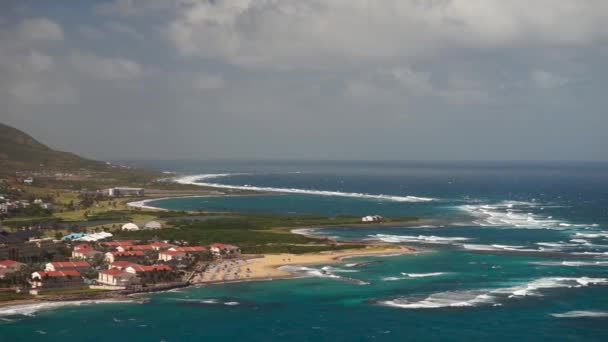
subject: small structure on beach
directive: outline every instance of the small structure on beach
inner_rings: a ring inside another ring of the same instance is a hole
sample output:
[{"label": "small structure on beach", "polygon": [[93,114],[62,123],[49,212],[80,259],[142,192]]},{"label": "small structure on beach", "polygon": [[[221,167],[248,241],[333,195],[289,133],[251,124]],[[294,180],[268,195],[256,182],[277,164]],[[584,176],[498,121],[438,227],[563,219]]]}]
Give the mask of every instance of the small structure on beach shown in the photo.
[{"label": "small structure on beach", "polygon": [[122,231],[138,231],[139,229],[139,228],[136,224],[129,222],[131,223],[124,224],[121,228]]},{"label": "small structure on beach", "polygon": [[156,221],[150,221],[146,223],[145,222],[144,229],[147,230],[153,230],[162,229],[162,225],[160,222]]},{"label": "small structure on beach", "polygon": [[383,222],[384,221],[384,217],[379,215],[368,215],[370,216],[366,216],[362,217],[361,221],[365,223]]}]

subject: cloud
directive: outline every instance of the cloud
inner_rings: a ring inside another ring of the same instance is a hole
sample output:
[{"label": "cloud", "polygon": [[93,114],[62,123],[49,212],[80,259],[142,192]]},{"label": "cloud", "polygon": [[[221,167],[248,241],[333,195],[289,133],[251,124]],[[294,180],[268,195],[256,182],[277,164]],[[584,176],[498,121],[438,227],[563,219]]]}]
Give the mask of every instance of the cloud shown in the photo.
[{"label": "cloud", "polygon": [[115,58],[107,57],[101,57],[91,53],[85,53],[75,52],[70,57],[70,62],[80,73],[96,80],[133,80],[141,77],[144,73],[144,69],[138,62],[128,59],[119,57]]},{"label": "cloud", "polygon": [[568,78],[555,73],[550,72],[542,70],[533,70],[531,73],[531,79],[532,83],[535,87],[543,89],[547,89],[559,87],[563,86],[569,83],[572,80]]},{"label": "cloud", "polygon": [[109,29],[107,30],[109,30],[127,37],[140,40],[144,38],[143,35],[133,28],[129,26],[116,22],[109,22],[104,25]]},{"label": "cloud", "polygon": [[218,75],[211,74],[205,73],[199,73],[194,76],[192,84],[193,88],[200,91],[216,90],[224,88],[226,85],[226,81],[222,76]]},{"label": "cloud", "polygon": [[78,29],[78,31],[84,38],[91,39],[101,39],[106,38],[106,33],[102,30],[96,28],[84,26]]},{"label": "cloud", "polygon": [[95,8],[96,12],[106,15],[120,15],[124,16],[141,15],[172,9],[195,2],[197,0],[114,0],[99,4]]},{"label": "cloud", "polygon": [[41,43],[62,41],[64,37],[63,30],[57,23],[45,18],[28,18],[20,22],[16,27],[14,39],[21,44],[36,44]]},{"label": "cloud", "polygon": [[178,7],[175,18],[166,29],[165,34],[182,56],[220,59],[241,66],[259,68],[337,68],[371,62],[415,61],[436,56],[451,49],[493,49],[511,47],[567,46],[588,44],[595,41],[605,41],[608,37],[608,2],[600,0],[569,0],[565,1],[541,0],[531,1],[517,0],[437,0],[433,1],[403,0],[370,1],[365,0],[194,0]]}]

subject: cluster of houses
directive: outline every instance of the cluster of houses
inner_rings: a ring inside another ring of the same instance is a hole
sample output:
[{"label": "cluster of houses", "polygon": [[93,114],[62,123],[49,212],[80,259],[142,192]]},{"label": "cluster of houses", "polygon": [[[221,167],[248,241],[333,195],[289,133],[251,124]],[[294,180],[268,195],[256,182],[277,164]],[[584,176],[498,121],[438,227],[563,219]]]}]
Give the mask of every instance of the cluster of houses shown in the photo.
[{"label": "cluster of houses", "polygon": [[8,197],[10,196],[0,194],[0,217],[7,217],[15,215],[22,210],[27,208],[33,205],[37,206],[43,209],[52,209],[53,207],[52,203],[46,202],[41,199],[35,199],[34,201],[24,200],[15,200]]},{"label": "cluster of houses", "polygon": [[[197,255],[207,252],[215,258],[232,258],[240,256],[240,249],[236,246],[218,243],[207,246],[180,246],[161,241],[156,241],[145,244],[138,244],[134,241],[109,241],[80,243],[72,245],[70,261],[52,262],[45,263],[44,270],[33,272],[29,281],[31,294],[38,294],[46,289],[69,288],[83,288],[124,289],[149,283],[175,281],[177,277],[175,271],[190,265]],[[8,259],[0,262],[0,279],[9,273],[22,269],[26,264]],[[91,277],[94,273],[98,274],[96,279],[85,279],[84,275]]]},{"label": "cluster of houses", "polygon": [[379,215],[369,215],[361,218],[361,222],[367,223],[382,222],[384,221],[384,217]]}]

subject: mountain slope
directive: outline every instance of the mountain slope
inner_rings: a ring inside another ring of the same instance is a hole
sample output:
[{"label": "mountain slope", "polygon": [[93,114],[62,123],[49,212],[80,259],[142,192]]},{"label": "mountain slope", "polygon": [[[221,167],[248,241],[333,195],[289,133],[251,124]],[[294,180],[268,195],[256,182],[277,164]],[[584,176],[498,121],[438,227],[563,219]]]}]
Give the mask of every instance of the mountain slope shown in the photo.
[{"label": "mountain slope", "polygon": [[54,150],[41,143],[26,133],[13,127],[0,123],[0,174],[7,175],[14,175],[16,171],[27,172],[37,172],[41,171],[79,173],[83,171],[96,174],[100,177],[112,178],[116,180],[136,182],[145,182],[150,181],[160,176],[159,172],[113,166],[103,162],[87,159],[72,153]]}]

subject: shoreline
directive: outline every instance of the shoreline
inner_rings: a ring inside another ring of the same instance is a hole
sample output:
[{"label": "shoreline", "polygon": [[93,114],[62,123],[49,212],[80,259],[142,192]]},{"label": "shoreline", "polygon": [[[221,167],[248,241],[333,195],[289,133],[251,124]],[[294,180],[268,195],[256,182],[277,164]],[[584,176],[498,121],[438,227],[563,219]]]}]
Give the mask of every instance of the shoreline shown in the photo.
[{"label": "shoreline", "polygon": [[306,277],[279,268],[286,266],[301,266],[339,263],[348,258],[371,256],[393,256],[422,253],[424,250],[399,245],[381,244],[370,244],[365,249],[357,250],[329,251],[316,253],[300,254],[268,254],[257,257],[238,259],[231,259],[223,260],[215,265],[220,267],[224,264],[239,261],[247,262],[247,269],[251,270],[247,278],[246,271],[241,271],[242,278],[209,280],[205,281],[190,281],[187,285],[183,284],[161,287],[144,292],[124,293],[117,291],[112,291],[97,293],[95,298],[91,298],[90,294],[72,295],[67,299],[53,298],[39,298],[21,299],[13,301],[0,302],[0,317],[6,316],[23,315],[30,316],[35,312],[70,306],[118,303],[132,303],[145,304],[149,299],[143,296],[170,291],[176,289],[184,289],[226,284],[234,284],[238,283],[292,279]]}]

